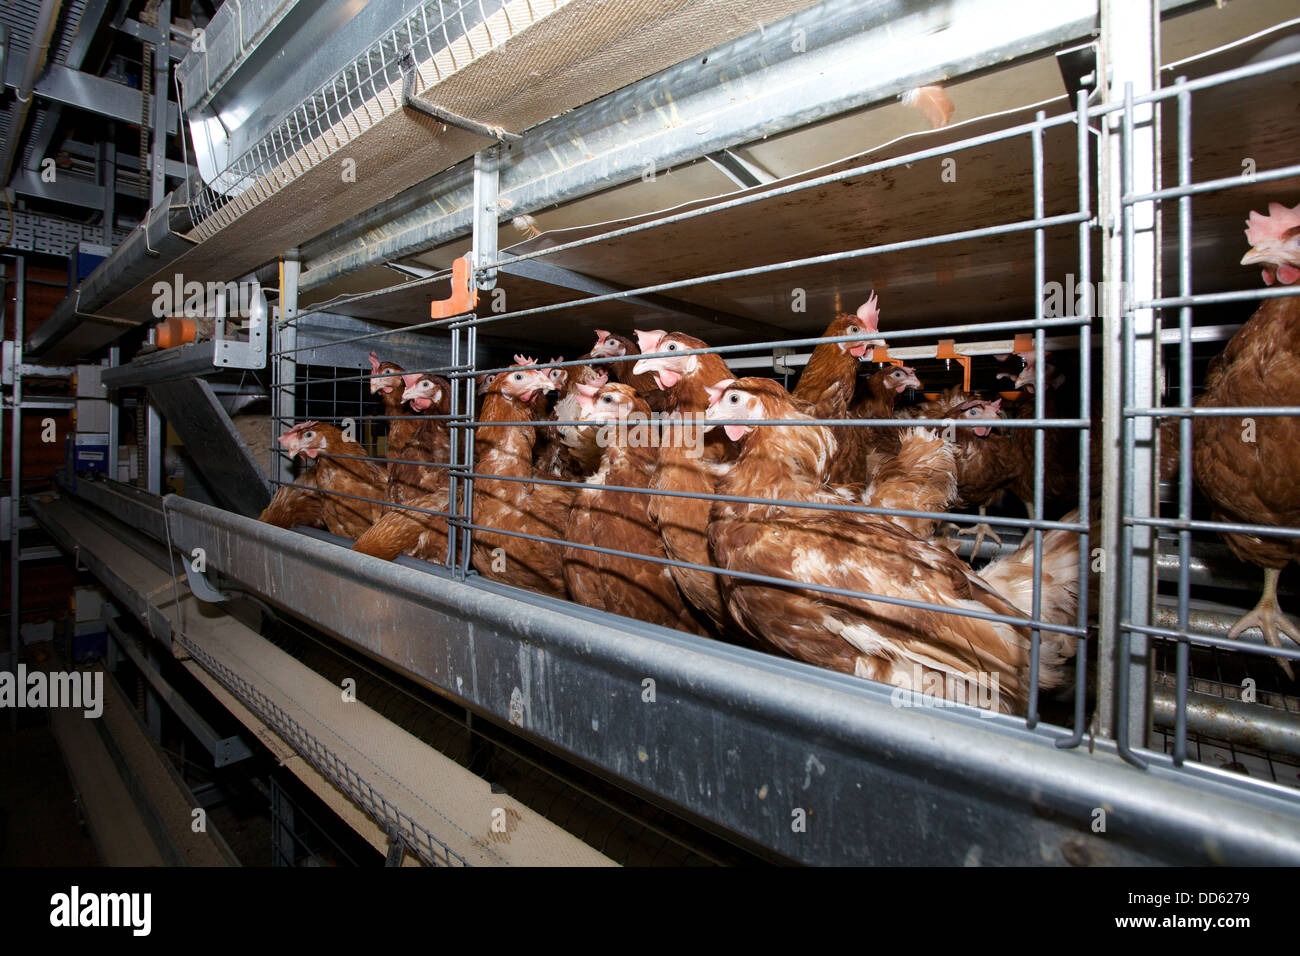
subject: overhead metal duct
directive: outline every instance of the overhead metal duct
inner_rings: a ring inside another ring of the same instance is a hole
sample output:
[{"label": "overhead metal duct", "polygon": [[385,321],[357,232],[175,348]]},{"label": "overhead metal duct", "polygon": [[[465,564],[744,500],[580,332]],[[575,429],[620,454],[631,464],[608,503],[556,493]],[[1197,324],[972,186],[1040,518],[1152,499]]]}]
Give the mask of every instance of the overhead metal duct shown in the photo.
[{"label": "overhead metal duct", "polygon": [[63,0],[43,0],[32,36],[32,42],[29,47],[21,82],[16,92],[17,102],[11,114],[10,126],[0,154],[0,185],[7,186],[32,100],[34,87],[47,59]]},{"label": "overhead metal duct", "polygon": [[[322,61],[335,67],[330,79],[284,109],[265,135],[223,166],[216,143],[200,166],[210,180],[190,196],[192,228],[185,234],[195,245],[174,258],[154,261],[154,273],[95,309],[98,313],[137,324],[152,319],[153,280],[226,281],[244,274],[478,151],[490,140],[402,106],[402,61],[409,55],[416,69],[415,95],[443,111],[506,130],[521,131],[721,43],[813,5],[812,0],[640,0],[616,4],[600,0],[433,0],[411,5],[340,69],[339,50],[327,46],[294,65],[298,74],[314,74]],[[192,100],[199,116],[216,115],[231,129],[234,115],[253,109],[246,91],[266,85],[243,79],[239,96],[233,86],[243,70],[255,71],[263,57],[249,52],[224,81],[231,91],[227,100],[197,68],[216,54],[192,52],[181,66],[182,79],[204,77]],[[286,11],[260,47],[274,50],[280,30],[293,24],[297,9]],[[114,338],[102,330],[74,340],[83,353]],[[36,352],[54,345],[52,333],[31,345]],[[322,9],[336,12],[353,4],[325,4]]]}]

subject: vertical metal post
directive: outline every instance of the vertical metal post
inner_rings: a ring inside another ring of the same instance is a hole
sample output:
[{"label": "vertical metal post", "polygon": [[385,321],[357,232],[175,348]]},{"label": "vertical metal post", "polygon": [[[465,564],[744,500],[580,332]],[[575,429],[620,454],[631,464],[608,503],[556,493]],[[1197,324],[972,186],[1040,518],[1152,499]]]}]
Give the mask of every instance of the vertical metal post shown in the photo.
[{"label": "vertical metal post", "polygon": [[[457,546],[459,530],[458,521],[462,513],[460,505],[461,497],[460,490],[461,482],[454,471],[462,466],[461,448],[464,444],[464,431],[461,427],[461,409],[466,381],[473,390],[473,376],[466,379],[452,378],[450,413],[452,417],[450,424],[450,449],[449,462],[452,468],[449,478],[449,514],[453,517],[448,520],[447,527],[448,540],[447,544],[446,565],[455,573],[459,567]],[[451,365],[454,372],[459,372],[464,364],[461,359],[461,330],[454,327],[451,331]],[[471,391],[470,402],[474,398]]]},{"label": "vertical metal post", "polygon": [[[1092,221],[1084,220],[1078,225],[1078,254],[1079,288],[1084,290],[1084,308],[1079,311],[1079,407],[1081,418],[1091,418],[1092,332],[1093,320],[1099,305],[1092,287],[1091,254]],[[1076,96],[1076,141],[1079,188],[1079,212],[1090,213],[1092,208],[1090,166],[1092,153],[1087,112],[1089,96],[1087,89],[1081,89]],[[1072,736],[1057,741],[1057,747],[1074,747],[1082,742],[1086,729],[1087,674],[1088,643],[1085,636],[1077,642],[1073,728]],[[1078,435],[1078,507],[1081,520],[1086,524],[1090,520],[1092,431],[1085,426]],[[1093,542],[1088,531],[1080,533],[1078,556],[1079,567],[1077,624],[1086,634],[1089,624],[1089,576],[1091,571]]]},{"label": "vertical metal post", "polygon": [[[1031,143],[1033,166],[1033,215],[1036,220],[1043,219],[1044,212],[1043,127],[1039,125],[1032,130]],[[1040,426],[1034,429],[1034,480],[1032,517],[1036,522],[1044,519],[1044,429]],[[1026,722],[1031,729],[1038,723],[1038,673],[1041,651],[1041,630],[1033,627],[1031,634],[1029,688]],[[1037,227],[1034,232],[1035,266],[1035,320],[1040,323],[1044,317],[1045,257],[1045,230]],[[1033,620],[1041,620],[1043,547],[1043,529],[1035,527],[1033,531],[1033,569],[1031,615]],[[1044,330],[1040,325],[1035,331],[1035,417],[1040,420],[1045,417],[1046,402],[1045,385]],[[1037,111],[1036,120],[1040,125],[1045,119],[1045,111]]]},{"label": "vertical metal post", "polygon": [[[496,287],[497,272],[496,268],[484,268],[486,264],[495,262],[498,256],[498,231],[499,147],[492,146],[475,154],[473,192],[474,212],[471,260],[475,267],[475,282],[480,290],[490,290]],[[474,461],[474,422],[476,406],[477,328],[474,322],[475,317],[470,316],[466,328],[453,330],[453,348],[457,365],[470,373],[463,379],[465,408],[462,414],[467,426],[458,429],[463,433],[458,442],[458,464],[466,470],[472,470]],[[468,575],[472,561],[472,530],[465,528],[458,538],[459,558],[452,570],[459,576]],[[473,478],[461,482],[461,508],[452,512],[462,516],[466,525],[473,522]],[[456,555],[456,547],[449,542],[449,554]]]},{"label": "vertical metal post", "polygon": [[1153,406],[1158,372],[1158,339],[1153,309],[1134,310],[1133,304],[1157,295],[1158,226],[1153,203],[1127,205],[1125,196],[1158,188],[1158,116],[1152,105],[1134,106],[1131,99],[1156,88],[1159,6],[1154,1],[1102,0],[1101,87],[1106,104],[1125,106],[1107,114],[1102,128],[1101,203],[1103,246],[1104,314],[1102,536],[1105,564],[1100,618],[1099,697],[1101,732],[1115,737],[1125,757],[1133,746],[1145,746],[1149,721],[1148,639],[1124,629],[1121,622],[1148,624],[1154,592],[1155,537],[1150,529],[1125,523],[1125,517],[1152,515],[1156,504],[1154,425],[1150,418],[1125,419],[1124,408]]},{"label": "vertical metal post", "polygon": [[[99,182],[103,190],[103,204],[102,208],[103,224],[103,245],[111,249],[113,245],[113,231],[115,216],[116,166],[115,124],[108,123],[108,138],[98,145]],[[116,478],[115,473],[111,477]]]},{"label": "vertical metal post", "polygon": [[[145,695],[145,724],[150,737],[156,744],[161,744],[162,718],[162,708],[160,699],[151,682],[146,680],[144,689]],[[149,667],[156,673],[161,670],[158,656],[154,649],[155,644],[150,642],[147,649],[147,659]]]},{"label": "vertical metal post", "polygon": [[[116,482],[119,478],[120,411],[117,392],[109,389],[108,396],[108,477]],[[112,368],[120,365],[120,347],[114,346],[109,348],[108,367]]]},{"label": "vertical metal post", "polygon": [[472,260],[476,271],[475,275],[479,290],[490,290],[496,287],[497,269],[483,267],[488,263],[495,263],[498,256],[498,200],[499,178],[499,147],[493,146],[476,153],[475,158],[473,187],[474,209]]},{"label": "vertical metal post", "polygon": [[[1182,765],[1187,755],[1186,719],[1190,647],[1186,641],[1179,641],[1176,648],[1175,735],[1173,759],[1176,765]],[[1179,420],[1180,443],[1179,519],[1187,523],[1192,517],[1192,466],[1193,420],[1189,417]],[[1179,296],[1189,296],[1192,292],[1191,267],[1191,196],[1181,196],[1178,202],[1178,228]],[[1192,401],[1192,363],[1191,330],[1192,308],[1184,306],[1179,311],[1179,405],[1190,406]],[[1180,88],[1177,99],[1178,119],[1178,182],[1181,187],[1191,183],[1191,94]],[[1190,590],[1191,532],[1185,528],[1179,531],[1178,628],[1185,633],[1189,630]],[[1177,86],[1185,86],[1185,77],[1178,77]]]},{"label": "vertical metal post", "polygon": [[[296,413],[295,385],[297,361],[295,352],[297,331],[295,321],[298,314],[298,292],[300,272],[299,250],[291,249],[282,257],[280,269],[280,314],[272,349],[276,354],[273,388],[272,449],[279,449],[274,439],[291,425]],[[275,450],[277,466],[269,476],[284,482],[293,481],[293,463],[291,458]]]},{"label": "vertical metal post", "polygon": [[145,440],[146,444],[144,486],[145,490],[154,494],[162,494],[163,481],[165,438],[165,428],[161,415],[154,404],[146,399],[143,404],[146,417]]},{"label": "vertical metal post", "polygon": [[150,208],[156,208],[166,197],[166,149],[170,56],[171,0],[164,0],[157,7],[157,28],[159,39],[155,42],[153,92],[153,106],[151,150]]},{"label": "vertical metal post", "polygon": [[20,619],[20,549],[19,518],[21,493],[22,447],[22,377],[20,373],[23,357],[22,351],[25,332],[25,258],[18,256],[15,263],[15,299],[13,327],[11,413],[10,508],[9,522],[10,530],[10,635],[11,664],[16,667],[18,658]]}]

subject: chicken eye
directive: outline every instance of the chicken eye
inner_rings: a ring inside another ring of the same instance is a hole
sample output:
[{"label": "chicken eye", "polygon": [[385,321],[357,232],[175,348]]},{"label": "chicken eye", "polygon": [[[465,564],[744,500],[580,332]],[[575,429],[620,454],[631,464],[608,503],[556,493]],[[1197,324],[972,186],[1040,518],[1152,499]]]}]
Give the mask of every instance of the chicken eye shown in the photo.
[{"label": "chicken eye", "polygon": [[730,404],[735,405],[739,403],[739,397],[736,393],[732,393],[728,396],[728,400]]},{"label": "chicken eye", "polygon": [[304,440],[309,440],[314,438],[315,433],[310,431],[305,432],[303,436]]},{"label": "chicken eye", "polygon": [[677,350],[677,346],[675,342],[669,342],[665,347],[665,351],[673,351]]},{"label": "chicken eye", "polygon": [[859,332],[859,328],[855,325],[851,325],[847,330],[849,334],[855,334]]},{"label": "chicken eye", "polygon": [[518,381],[522,381],[523,377],[522,373],[515,373],[513,376],[514,380]]},{"label": "chicken eye", "polygon": [[609,394],[602,397],[601,401],[607,404],[612,402],[612,398]]}]

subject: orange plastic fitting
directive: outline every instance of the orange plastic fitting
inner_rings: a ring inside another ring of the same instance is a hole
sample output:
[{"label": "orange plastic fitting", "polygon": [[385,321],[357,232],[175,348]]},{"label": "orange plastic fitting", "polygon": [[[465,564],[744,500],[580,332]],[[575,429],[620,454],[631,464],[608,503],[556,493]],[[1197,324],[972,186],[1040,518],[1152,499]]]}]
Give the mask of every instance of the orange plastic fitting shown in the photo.
[{"label": "orange plastic fitting", "polygon": [[960,354],[954,349],[955,340],[951,339],[939,340],[936,350],[936,358],[956,360],[963,370],[963,391],[970,392],[972,360],[970,356]]},{"label": "orange plastic fitting", "polygon": [[430,306],[430,315],[432,319],[443,319],[473,311],[478,302],[478,291],[474,282],[472,265],[468,257],[460,257],[453,262],[451,284],[451,294],[449,298],[432,302]]},{"label": "orange plastic fitting", "polygon": [[194,342],[196,335],[196,326],[194,320],[176,316],[172,316],[159,323],[156,327],[155,343],[159,348],[164,349],[172,348],[180,345]]}]

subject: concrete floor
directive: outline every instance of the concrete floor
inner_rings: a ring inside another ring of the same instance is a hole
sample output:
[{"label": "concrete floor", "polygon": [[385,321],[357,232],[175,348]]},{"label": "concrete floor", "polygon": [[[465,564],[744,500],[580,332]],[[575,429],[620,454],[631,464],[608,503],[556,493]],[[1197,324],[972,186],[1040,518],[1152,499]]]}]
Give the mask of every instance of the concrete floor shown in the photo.
[{"label": "concrete floor", "polygon": [[80,822],[76,797],[61,754],[44,713],[20,711],[19,727],[15,734],[11,729],[9,713],[0,713],[3,724],[0,728],[0,866],[46,866],[87,867],[101,865],[93,843]]}]

